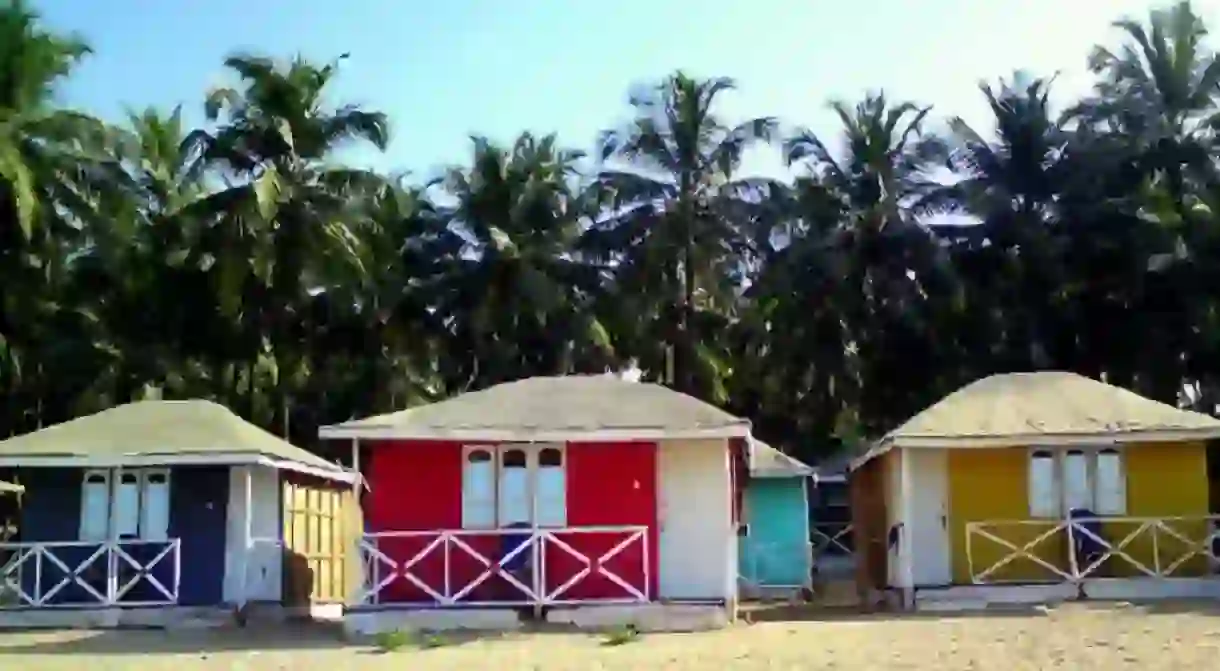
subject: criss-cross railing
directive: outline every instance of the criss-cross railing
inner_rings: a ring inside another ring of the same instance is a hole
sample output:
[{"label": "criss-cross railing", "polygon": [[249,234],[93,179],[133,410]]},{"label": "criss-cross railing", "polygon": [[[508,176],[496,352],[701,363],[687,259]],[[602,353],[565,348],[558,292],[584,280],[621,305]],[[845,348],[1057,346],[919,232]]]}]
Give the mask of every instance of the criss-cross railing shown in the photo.
[{"label": "criss-cross railing", "polygon": [[1163,578],[1199,577],[1214,574],[1220,565],[1220,516],[1136,517],[1082,517],[1070,520],[1017,520],[968,522],[965,526],[967,562],[973,584],[991,584],[1037,582],[1078,582],[1092,578],[1128,576]]},{"label": "criss-cross railing", "polygon": [[[364,589],[356,603],[368,605],[427,602],[447,606],[521,606],[587,603],[636,603],[650,601],[650,566],[647,528],[641,525],[547,529],[451,530],[441,531],[394,531],[365,534],[360,543],[364,570]],[[588,588],[594,582],[598,589]]]},{"label": "criss-cross railing", "polygon": [[55,542],[0,542],[0,608],[87,607],[172,605],[178,602],[181,568],[179,538],[165,541],[117,540],[97,542],[77,541]]}]

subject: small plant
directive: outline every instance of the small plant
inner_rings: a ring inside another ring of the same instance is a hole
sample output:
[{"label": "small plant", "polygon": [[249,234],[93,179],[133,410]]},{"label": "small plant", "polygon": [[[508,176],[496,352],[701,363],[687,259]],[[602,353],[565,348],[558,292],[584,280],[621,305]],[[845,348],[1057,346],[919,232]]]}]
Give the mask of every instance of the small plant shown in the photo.
[{"label": "small plant", "polygon": [[639,630],[633,625],[628,625],[622,628],[608,631],[603,639],[602,646],[611,647],[619,646],[636,641],[640,636]]},{"label": "small plant", "polygon": [[390,653],[412,644],[416,647],[422,649],[430,649],[442,647],[448,645],[449,641],[440,634],[428,632],[415,632],[402,630],[378,633],[374,639],[374,643],[379,652]]},{"label": "small plant", "polygon": [[405,646],[411,642],[412,637],[410,632],[401,630],[395,630],[391,631],[378,633],[374,638],[374,642],[378,650],[385,653],[393,652]]},{"label": "small plant", "polygon": [[418,647],[422,649],[432,649],[446,646],[449,642],[446,638],[436,633],[423,633],[418,640]]}]

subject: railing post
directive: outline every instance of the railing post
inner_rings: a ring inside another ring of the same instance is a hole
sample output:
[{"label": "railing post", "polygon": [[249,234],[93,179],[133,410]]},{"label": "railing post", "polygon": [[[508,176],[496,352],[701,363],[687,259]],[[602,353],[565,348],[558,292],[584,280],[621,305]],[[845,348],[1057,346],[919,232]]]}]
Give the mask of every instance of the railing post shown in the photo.
[{"label": "railing post", "polygon": [[35,575],[33,592],[34,600],[33,606],[42,606],[42,548],[38,546],[33,547],[34,556],[34,571]]},{"label": "railing post", "polygon": [[1162,522],[1156,519],[1151,526],[1152,536],[1152,547],[1154,567],[1154,571],[1157,577],[1163,577],[1159,556],[1159,528]]},{"label": "railing post", "polygon": [[968,573],[972,583],[977,583],[972,551],[972,542],[974,522],[967,522],[964,529],[965,539],[965,545]]},{"label": "railing post", "polygon": [[1070,515],[1066,521],[1067,538],[1069,566],[1070,575],[1074,583],[1081,580],[1079,565],[1076,556],[1076,547],[1074,529],[1075,524]]},{"label": "railing post", "polygon": [[442,552],[443,568],[443,593],[446,603],[454,603],[453,594],[451,568],[452,536],[449,531],[442,531],[441,536],[442,540],[440,546]]}]

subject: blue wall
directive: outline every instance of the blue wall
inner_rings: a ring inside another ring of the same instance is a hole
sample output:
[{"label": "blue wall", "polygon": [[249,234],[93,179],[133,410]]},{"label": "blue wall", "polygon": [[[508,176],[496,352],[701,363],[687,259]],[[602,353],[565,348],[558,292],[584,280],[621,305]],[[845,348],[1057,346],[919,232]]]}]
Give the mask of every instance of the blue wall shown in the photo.
[{"label": "blue wall", "polygon": [[[229,482],[228,467],[191,467],[172,468],[170,490],[170,538],[181,538],[181,567],[179,603],[183,605],[211,605],[221,603],[225,565],[226,522]],[[21,470],[19,479],[26,488],[20,523],[20,540],[43,542],[78,540],[83,469],[39,468]],[[55,603],[95,603],[96,599],[79,585],[71,584],[58,591],[52,599]],[[55,548],[55,553],[71,570],[90,556],[98,546]],[[81,576],[101,593],[105,593],[105,558],[99,557]],[[51,562],[44,559],[41,580],[44,594],[65,577],[65,573]],[[141,580],[123,599],[130,602],[162,597],[151,584]],[[142,564],[156,556],[164,545],[125,546],[124,550]],[[155,565],[152,574],[167,588],[172,589],[172,558],[168,556]],[[32,560],[27,560],[22,578],[24,591],[32,593],[35,579]],[[119,566],[131,568],[120,559]]]},{"label": "blue wall", "polygon": [[808,584],[810,577],[809,525],[805,489],[807,478],[790,477],[786,478],[753,478],[747,482],[745,493],[745,519],[748,524],[748,535],[740,538],[739,553],[739,573],[751,582],[766,586],[796,586]]}]

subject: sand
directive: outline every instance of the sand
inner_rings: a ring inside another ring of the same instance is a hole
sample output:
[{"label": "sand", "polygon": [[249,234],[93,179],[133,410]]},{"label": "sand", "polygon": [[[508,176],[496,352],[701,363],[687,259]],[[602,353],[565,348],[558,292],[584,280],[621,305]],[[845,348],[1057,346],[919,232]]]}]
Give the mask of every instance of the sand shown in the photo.
[{"label": "sand", "polygon": [[0,668],[28,671],[155,671],[291,670],[295,671],[493,669],[501,671],[533,670],[610,670],[671,669],[685,671],[745,671],[766,669],[839,670],[923,669],[941,671],[967,669],[1016,671],[1024,669],[1174,669],[1220,669],[1220,609],[1183,608],[1154,610],[1134,607],[1073,605],[1050,611],[1007,615],[901,616],[845,616],[801,621],[789,619],[741,624],[714,633],[647,635],[619,646],[607,646],[605,636],[577,633],[544,633],[440,638],[430,650],[411,644],[388,654],[369,647],[343,644],[329,629],[251,629],[238,631],[124,632],[42,632],[0,633]]}]

